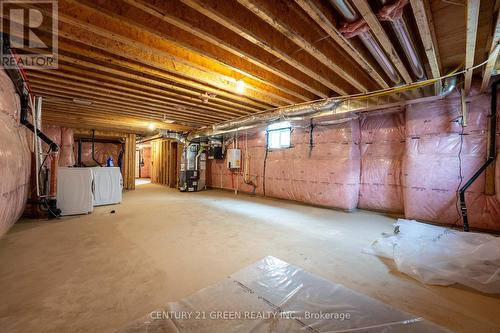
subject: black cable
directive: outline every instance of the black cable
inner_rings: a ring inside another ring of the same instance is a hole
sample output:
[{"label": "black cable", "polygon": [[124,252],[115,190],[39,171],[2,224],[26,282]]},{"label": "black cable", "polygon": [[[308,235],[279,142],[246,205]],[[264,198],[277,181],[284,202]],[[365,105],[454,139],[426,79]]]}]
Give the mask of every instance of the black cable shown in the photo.
[{"label": "black cable", "polygon": [[[266,150],[263,165],[263,194],[265,197],[266,193],[265,189],[266,177],[266,167],[268,152],[268,143],[266,139],[266,146],[265,148]],[[267,136],[269,135],[267,134],[266,134]]]},{"label": "black cable", "polygon": [[464,133],[463,116],[462,116],[460,121],[459,122],[461,126],[460,141],[460,145],[458,154],[459,166],[459,173],[460,181],[456,191],[457,200],[456,204],[456,208],[459,216],[457,220],[456,220],[454,224],[455,226],[459,220],[460,222],[461,216],[460,203],[459,196],[459,192],[463,181],[462,166],[462,161],[461,156],[463,147],[464,137]]}]

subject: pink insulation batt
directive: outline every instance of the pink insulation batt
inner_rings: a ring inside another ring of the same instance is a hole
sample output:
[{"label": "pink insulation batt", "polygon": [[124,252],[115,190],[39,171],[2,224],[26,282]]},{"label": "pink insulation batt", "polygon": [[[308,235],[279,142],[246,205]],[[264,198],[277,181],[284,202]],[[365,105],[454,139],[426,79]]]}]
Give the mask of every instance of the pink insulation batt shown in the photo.
[{"label": "pink insulation batt", "polygon": [[10,226],[16,222],[23,212],[29,190],[31,157],[30,147],[28,131],[20,123],[20,106],[19,99],[15,93],[15,89],[10,79],[2,68],[0,70],[0,181],[0,236],[6,233]]},{"label": "pink insulation batt", "polygon": [[[315,127],[313,133],[314,147],[309,149],[309,122],[295,123],[291,138],[292,148],[268,151],[265,173],[265,194],[263,181],[266,140],[265,128],[254,129],[239,135],[238,146],[242,151],[243,167],[245,158],[249,159],[249,180],[255,184],[255,194],[348,210],[358,208],[399,213],[409,218],[436,223],[462,225],[458,207],[457,189],[466,182],[486,160],[490,94],[477,95],[472,94],[468,101],[468,123],[462,136],[459,123],[460,99],[455,95],[439,100],[411,105],[404,108],[373,111],[362,114],[359,119],[342,124]],[[471,228],[490,230],[500,230],[500,161],[496,159],[496,195],[484,195],[485,175],[481,175],[466,193],[469,221]],[[227,169],[225,161],[210,160],[207,172],[207,185],[214,187],[253,193],[254,185],[244,183],[244,169],[231,171]],[[500,139],[500,122],[496,136]],[[321,118],[314,121],[318,123],[328,120]],[[233,148],[233,141],[226,143]],[[500,152],[500,140],[496,146]]]},{"label": "pink insulation batt", "polygon": [[[73,129],[69,128],[62,127],[54,125],[42,125],[42,131],[53,141],[59,145],[59,159],[58,166],[64,167],[73,166],[75,163],[75,159],[73,151],[74,147],[74,136]],[[49,146],[44,143],[41,148],[46,152]],[[50,161],[45,164],[50,168]]]},{"label": "pink insulation batt", "polygon": [[[293,125],[298,126],[292,130],[292,147],[288,149],[272,150],[268,152],[265,170],[265,185],[264,181],[264,162],[266,142],[265,130],[262,129],[253,134],[248,134],[248,146],[250,162],[250,178],[255,180],[257,194],[278,198],[286,199],[347,210],[351,210],[357,207],[359,191],[360,158],[359,145],[359,124],[357,119],[340,124],[318,126],[314,128],[313,135],[314,146],[310,149],[308,122]],[[251,192],[254,187],[243,182],[243,170],[232,172],[226,168],[225,161],[210,161],[208,186],[233,189],[237,187],[240,191]],[[239,147],[242,151],[243,159],[245,155],[245,135],[239,135]]]},{"label": "pink insulation batt", "polygon": [[405,148],[404,113],[399,109],[387,110],[383,112],[374,112],[364,115],[360,118],[361,138],[361,173],[359,202],[358,207],[364,209],[386,211],[398,213],[403,213],[403,193],[401,183],[401,172],[402,160]]},{"label": "pink insulation batt", "polygon": [[[472,97],[468,106],[467,126],[461,136],[461,127],[457,122],[460,110],[460,100],[456,98],[412,105],[407,107],[406,116],[406,151],[404,159],[403,176],[405,217],[446,224],[461,224],[457,198],[457,191],[479,168],[486,160],[488,114],[490,113],[490,95],[478,95]],[[468,209],[469,223],[471,227],[483,229],[500,230],[500,202],[497,196],[484,196],[485,175],[483,173],[466,192],[466,202]]]}]

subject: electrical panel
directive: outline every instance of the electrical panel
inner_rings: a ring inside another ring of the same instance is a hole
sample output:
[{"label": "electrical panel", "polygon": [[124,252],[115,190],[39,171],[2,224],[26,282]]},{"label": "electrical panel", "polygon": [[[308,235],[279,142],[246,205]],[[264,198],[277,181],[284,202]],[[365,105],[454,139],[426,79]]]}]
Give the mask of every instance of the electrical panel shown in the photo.
[{"label": "electrical panel", "polygon": [[230,169],[239,169],[241,166],[241,150],[239,149],[234,149],[228,148],[227,151],[226,155],[227,167]]},{"label": "electrical panel", "polygon": [[221,146],[213,146],[209,148],[208,157],[208,159],[222,160],[224,159],[224,155],[223,150]]}]

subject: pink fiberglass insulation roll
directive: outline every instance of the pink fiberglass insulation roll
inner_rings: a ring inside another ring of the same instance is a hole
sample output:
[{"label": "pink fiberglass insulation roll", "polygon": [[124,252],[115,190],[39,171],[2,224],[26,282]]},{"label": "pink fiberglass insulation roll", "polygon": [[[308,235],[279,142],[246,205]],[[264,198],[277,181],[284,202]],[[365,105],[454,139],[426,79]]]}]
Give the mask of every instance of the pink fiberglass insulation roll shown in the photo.
[{"label": "pink fiberglass insulation roll", "polygon": [[3,70],[0,70],[0,180],[0,236],[6,233],[12,224],[16,222],[23,212],[29,190],[31,157],[30,148],[27,138],[27,132],[24,126],[20,124],[19,114],[20,108],[19,100],[15,92],[14,87],[10,79]]},{"label": "pink fiberglass insulation roll", "polygon": [[[478,95],[472,97],[468,104],[467,125],[463,131],[458,121],[460,114],[460,101],[456,98],[408,106],[406,114],[406,151],[404,159],[403,176],[405,217],[447,224],[462,224],[458,207],[457,191],[479,168],[486,161],[487,129],[488,116],[490,109],[490,95]],[[483,173],[466,192],[466,201],[469,212],[469,223],[471,227],[494,230],[500,230],[500,204],[497,197],[484,195],[485,174]]]},{"label": "pink fiberglass insulation roll", "polygon": [[[118,160],[119,154],[122,148],[121,144],[107,143],[96,142],[94,145],[94,157],[102,166],[106,165],[107,159],[110,157],[112,157],[114,165],[118,167]],[[86,166],[95,166],[99,165],[92,159],[92,142],[82,142],[82,157],[82,163]],[[75,143],[75,157],[77,154],[77,146]]]},{"label": "pink fiberglass insulation roll", "polygon": [[[42,125],[42,131],[54,142],[59,145],[59,161],[58,165],[62,167],[72,166],[75,164],[74,149],[74,133],[73,129],[69,128],[62,127],[54,125]],[[46,152],[48,148],[48,145],[44,143],[41,148]],[[50,164],[48,161],[45,165],[50,168]]]},{"label": "pink fiberglass insulation roll", "polygon": [[66,167],[75,165],[74,148],[74,133],[73,129],[61,127],[61,140],[60,147],[59,162],[59,166]]},{"label": "pink fiberglass insulation roll", "polygon": [[367,209],[386,211],[399,213],[403,213],[403,203],[401,181],[401,169],[402,159],[405,148],[404,113],[399,109],[387,110],[383,113],[377,112],[373,112],[362,116],[360,120],[361,140],[361,172],[359,201],[358,208]]},{"label": "pink fiberglass insulation roll", "polygon": [[[347,210],[355,209],[358,203],[360,166],[359,135],[359,123],[356,119],[340,124],[325,124],[316,126],[313,131],[313,148],[310,147],[310,136],[308,122],[296,123],[291,135],[292,147],[285,149],[271,150],[266,154],[266,140],[265,129],[261,129],[255,133],[248,136],[248,143],[245,144],[245,134],[239,136],[239,147],[242,151],[242,157],[248,156],[250,160],[249,170],[250,178],[256,185],[255,192],[258,194]],[[249,192],[253,191],[253,186],[244,183],[244,170],[231,171],[227,169],[225,161],[210,161],[209,186],[233,189],[237,188],[241,191]],[[248,148],[248,155],[244,153],[246,144]],[[321,119],[323,123],[329,119]],[[264,170],[264,159],[266,165]]]}]

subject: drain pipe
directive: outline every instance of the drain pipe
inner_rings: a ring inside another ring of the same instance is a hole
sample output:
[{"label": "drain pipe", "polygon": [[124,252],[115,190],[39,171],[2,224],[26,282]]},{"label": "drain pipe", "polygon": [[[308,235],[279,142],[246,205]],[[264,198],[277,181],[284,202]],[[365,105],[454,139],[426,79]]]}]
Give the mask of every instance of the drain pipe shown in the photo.
[{"label": "drain pipe", "polygon": [[489,133],[490,137],[489,139],[488,156],[486,161],[467,182],[467,183],[460,188],[459,193],[460,207],[463,223],[463,230],[467,232],[469,231],[469,225],[468,221],[467,208],[465,198],[465,192],[474,182],[490,164],[494,162],[496,158],[496,133],[497,111],[497,87],[500,82],[500,80],[495,82],[491,86],[491,112],[489,124]]},{"label": "drain pipe", "polygon": [[[379,45],[369,30],[364,32],[360,32],[358,36],[361,41],[379,64],[384,71],[393,83],[397,85],[401,83],[401,79],[398,74],[396,70]],[[347,23],[353,23],[359,20],[360,18],[356,11],[354,9],[347,1],[341,0],[330,0],[331,3],[342,16]]]},{"label": "drain pipe", "polygon": [[[388,0],[380,0],[384,6],[379,13],[379,18],[385,21],[389,21],[403,50],[415,76],[416,76],[419,81],[425,79],[425,73],[415,45],[411,38],[408,27],[402,15],[402,8],[408,2],[397,3],[393,5],[387,5]],[[391,17],[392,13],[398,10],[400,14],[396,13]],[[393,9],[395,5],[397,8]]]}]

